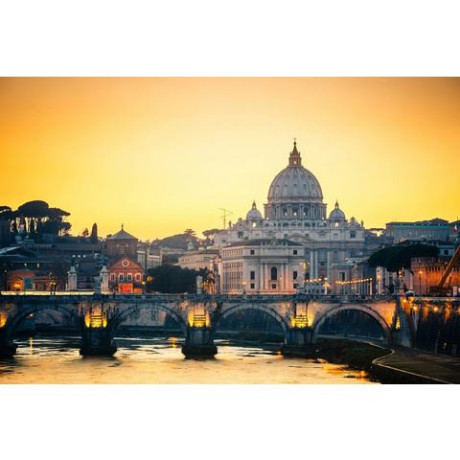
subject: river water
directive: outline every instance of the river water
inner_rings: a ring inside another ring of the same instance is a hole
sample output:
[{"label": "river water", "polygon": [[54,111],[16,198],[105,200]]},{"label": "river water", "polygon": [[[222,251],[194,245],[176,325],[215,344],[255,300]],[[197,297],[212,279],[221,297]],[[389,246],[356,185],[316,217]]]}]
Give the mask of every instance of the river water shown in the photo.
[{"label": "river water", "polygon": [[118,350],[113,358],[82,358],[79,354],[79,338],[75,336],[58,337],[40,336],[15,340],[19,345],[15,358],[0,360],[0,383],[59,384],[117,383],[126,384],[140,383],[187,384],[199,383],[214,384],[282,384],[286,383],[343,384],[365,384],[372,383],[364,371],[352,371],[343,366],[328,363],[323,360],[317,360],[294,358],[285,358],[276,350],[253,345],[243,345],[225,340],[215,340],[219,352],[213,360],[195,360],[185,359],[181,352],[181,340],[175,337],[163,338],[146,338],[141,336],[128,338],[117,338]]}]

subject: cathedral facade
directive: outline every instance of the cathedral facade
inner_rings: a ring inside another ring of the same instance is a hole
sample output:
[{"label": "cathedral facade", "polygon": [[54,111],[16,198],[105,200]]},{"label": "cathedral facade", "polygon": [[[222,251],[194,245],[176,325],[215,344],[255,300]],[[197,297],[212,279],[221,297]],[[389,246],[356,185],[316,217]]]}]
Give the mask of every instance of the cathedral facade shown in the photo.
[{"label": "cathedral facade", "polygon": [[348,220],[337,202],[328,216],[321,187],[315,175],[303,166],[301,156],[295,141],[293,148],[289,155],[287,167],[277,174],[270,185],[263,216],[254,202],[245,219],[241,218],[234,224],[230,223],[227,228],[214,235],[214,246],[220,249],[220,257],[218,261],[221,293],[293,293],[300,288],[313,293],[334,292],[334,284],[348,280],[350,276],[350,261],[365,256],[368,251],[364,226],[353,217]]}]

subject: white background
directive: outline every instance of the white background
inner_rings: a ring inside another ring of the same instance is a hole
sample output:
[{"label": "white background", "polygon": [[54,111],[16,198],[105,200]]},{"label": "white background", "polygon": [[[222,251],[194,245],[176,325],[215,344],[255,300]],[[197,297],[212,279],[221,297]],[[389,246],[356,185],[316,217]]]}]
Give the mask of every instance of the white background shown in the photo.
[{"label": "white background", "polygon": [[[62,1],[3,1],[0,11],[0,74],[4,76],[138,76],[457,76],[459,72],[459,24],[454,1],[287,1],[128,1]],[[229,386],[93,385],[14,386],[2,385],[0,389],[0,458],[80,459],[85,458],[147,458],[252,459],[331,458],[346,459],[457,458],[459,387],[423,386]]]}]

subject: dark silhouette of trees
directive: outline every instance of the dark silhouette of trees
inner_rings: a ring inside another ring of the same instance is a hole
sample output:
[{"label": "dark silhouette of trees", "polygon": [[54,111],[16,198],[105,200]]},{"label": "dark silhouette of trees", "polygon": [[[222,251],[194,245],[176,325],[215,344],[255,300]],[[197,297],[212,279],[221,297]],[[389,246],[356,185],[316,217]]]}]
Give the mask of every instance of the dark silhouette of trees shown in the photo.
[{"label": "dark silhouette of trees", "polygon": [[146,288],[148,292],[175,293],[196,293],[196,277],[200,275],[206,278],[207,270],[198,270],[184,269],[178,266],[170,265],[163,265],[147,270],[146,283]]},{"label": "dark silhouette of trees", "polygon": [[439,252],[439,247],[417,243],[413,244],[407,243],[402,243],[400,244],[386,247],[374,253],[368,260],[368,262],[371,267],[375,267],[379,266],[384,267],[390,272],[396,272],[402,269],[411,269],[411,258],[420,257],[436,257]]},{"label": "dark silhouette of trees", "polygon": [[[40,200],[33,200],[20,205],[15,212],[8,206],[0,206],[0,219],[3,223],[2,229],[7,221],[7,231],[9,234],[9,241],[13,240],[15,236],[20,233],[37,241],[41,241],[44,234],[50,234],[56,236],[68,233],[71,227],[70,223],[64,220],[70,213],[59,208],[50,208],[47,202]],[[6,241],[4,237],[1,241]]]},{"label": "dark silhouette of trees", "polygon": [[97,223],[94,223],[91,230],[91,234],[90,239],[91,243],[96,244],[98,241],[98,230]]},{"label": "dark silhouette of trees", "polygon": [[176,249],[181,249],[186,250],[189,242],[191,240],[194,244],[198,244],[198,239],[190,233],[185,233],[170,236],[160,240],[156,240],[152,243],[152,247],[166,247]]}]

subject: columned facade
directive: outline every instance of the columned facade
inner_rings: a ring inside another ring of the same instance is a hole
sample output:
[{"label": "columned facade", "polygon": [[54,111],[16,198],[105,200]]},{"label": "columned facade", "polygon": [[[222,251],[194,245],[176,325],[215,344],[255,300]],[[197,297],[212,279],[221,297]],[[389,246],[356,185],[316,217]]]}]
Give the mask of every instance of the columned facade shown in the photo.
[{"label": "columned facade", "polygon": [[[322,189],[316,177],[302,165],[302,159],[295,142],[293,148],[289,155],[288,166],[276,175],[269,188],[267,202],[264,206],[264,218],[254,202],[245,219],[240,219],[214,235],[214,247],[220,251],[223,291],[243,290],[243,282],[246,282],[246,291],[253,284],[255,290],[262,292],[271,291],[276,284],[276,290],[291,291],[293,284],[289,278],[289,263],[283,261],[283,257],[275,251],[270,262],[260,259],[259,264],[253,269],[257,274],[254,280],[250,280],[244,266],[246,256],[238,255],[243,266],[235,266],[235,261],[229,259],[231,253],[236,258],[235,251],[247,247],[257,241],[284,241],[288,244],[294,243],[300,246],[298,252],[304,267],[302,280],[321,280],[331,285],[336,282],[334,266],[346,263],[348,259],[367,255],[366,232],[363,225],[354,218],[348,220],[337,202],[328,217],[327,206],[323,201]],[[277,280],[271,280],[271,266],[278,266],[279,271]]]}]

